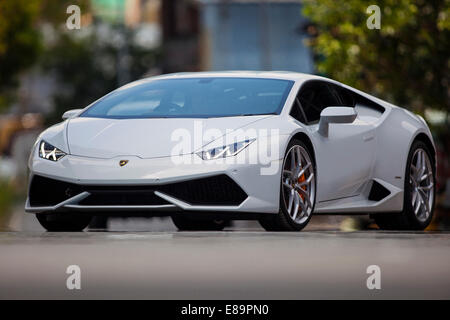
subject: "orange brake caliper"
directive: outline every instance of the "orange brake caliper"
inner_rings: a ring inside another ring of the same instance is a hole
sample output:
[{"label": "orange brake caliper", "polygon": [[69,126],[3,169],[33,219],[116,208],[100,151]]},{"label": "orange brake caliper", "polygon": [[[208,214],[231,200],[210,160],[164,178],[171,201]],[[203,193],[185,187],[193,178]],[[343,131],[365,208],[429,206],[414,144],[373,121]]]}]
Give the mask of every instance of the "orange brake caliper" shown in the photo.
[{"label": "orange brake caliper", "polygon": [[[298,178],[298,182],[301,183],[305,181],[306,179],[304,174]],[[305,200],[304,197],[304,195],[300,193],[299,194],[303,201]],[[300,187],[304,190],[306,190],[306,186],[304,186]]]}]

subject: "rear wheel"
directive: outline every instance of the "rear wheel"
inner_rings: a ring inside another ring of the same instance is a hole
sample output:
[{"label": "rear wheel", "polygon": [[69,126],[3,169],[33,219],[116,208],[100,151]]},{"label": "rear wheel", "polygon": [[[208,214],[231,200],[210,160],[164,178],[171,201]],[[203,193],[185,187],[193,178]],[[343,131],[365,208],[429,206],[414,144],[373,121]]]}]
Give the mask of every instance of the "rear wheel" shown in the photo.
[{"label": "rear wheel", "polygon": [[220,231],[224,229],[229,223],[229,221],[225,220],[198,219],[193,218],[184,216],[182,214],[178,215],[174,215],[171,217],[173,222],[177,228],[181,231]]},{"label": "rear wheel", "polygon": [[274,215],[267,215],[259,220],[262,227],[268,231],[299,231],[307,225],[314,209],[316,191],[315,168],[315,164],[312,156],[306,145],[302,141],[293,139],[289,144],[283,162],[280,191],[280,210],[278,214]]},{"label": "rear wheel", "polygon": [[47,231],[60,232],[66,231],[70,232],[81,231],[87,227],[92,219],[91,215],[80,213],[75,213],[70,212],[66,213],[41,213],[35,214],[38,220],[42,227],[44,227]]},{"label": "rear wheel", "polygon": [[405,176],[404,199],[404,208],[401,213],[383,214],[378,214],[374,216],[376,224],[382,229],[391,230],[423,230],[428,226],[432,219],[435,201],[435,165],[432,159],[431,153],[426,144],[421,141],[415,141],[412,146],[408,156]]}]

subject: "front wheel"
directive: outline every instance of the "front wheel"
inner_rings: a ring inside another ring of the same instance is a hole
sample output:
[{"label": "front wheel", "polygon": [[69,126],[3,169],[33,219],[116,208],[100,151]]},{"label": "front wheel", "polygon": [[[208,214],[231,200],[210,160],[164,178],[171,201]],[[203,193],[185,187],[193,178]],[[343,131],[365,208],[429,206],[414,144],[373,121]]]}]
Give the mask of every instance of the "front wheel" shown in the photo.
[{"label": "front wheel", "polygon": [[377,214],[374,217],[376,222],[381,229],[392,230],[424,230],[432,220],[435,201],[435,165],[432,159],[431,153],[426,144],[421,141],[415,141],[412,146],[408,156],[405,175],[404,200],[404,208],[401,213]]},{"label": "front wheel", "polygon": [[69,212],[67,213],[41,213],[35,214],[38,220],[42,227],[44,227],[47,231],[60,232],[65,232],[63,231],[71,232],[75,232],[84,230],[89,224],[93,216],[81,213],[75,213]]},{"label": "front wheel", "polygon": [[268,231],[301,231],[308,223],[314,210],[316,191],[315,168],[314,159],[311,154],[309,149],[302,141],[293,139],[289,144],[283,162],[280,187],[280,210],[278,214],[272,215],[268,215],[260,219],[259,221],[263,228]]}]

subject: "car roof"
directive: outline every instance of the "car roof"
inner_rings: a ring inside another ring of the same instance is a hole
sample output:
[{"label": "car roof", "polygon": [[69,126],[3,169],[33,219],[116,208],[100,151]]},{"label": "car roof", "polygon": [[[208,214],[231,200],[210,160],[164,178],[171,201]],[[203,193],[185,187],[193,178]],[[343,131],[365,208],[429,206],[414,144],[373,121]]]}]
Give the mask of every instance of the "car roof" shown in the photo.
[{"label": "car roof", "polygon": [[159,79],[187,78],[212,77],[240,77],[261,78],[280,79],[297,81],[299,80],[320,79],[329,81],[330,79],[325,78],[318,76],[310,74],[296,72],[284,71],[253,71],[237,70],[235,71],[217,71],[195,72],[186,72],[166,74],[147,78],[142,80],[145,80],[149,81]]},{"label": "car roof", "polygon": [[311,74],[288,71],[262,71],[240,70],[233,70],[231,71],[215,71],[193,72],[185,72],[165,74],[144,78],[127,84],[117,89],[117,90],[121,90],[141,84],[162,79],[202,78],[213,77],[233,77],[271,79],[289,80],[299,82],[304,82],[310,80],[319,80],[326,81],[330,83],[334,83],[342,86],[376,102],[386,107],[398,108],[399,107],[371,95],[339,82],[335,80],[324,77]]},{"label": "car roof", "polygon": [[398,108],[399,107],[366,93],[332,79],[311,74],[288,71],[262,71],[240,70],[234,70],[230,71],[215,71],[193,72],[185,72],[166,74],[142,79],[130,84],[131,85],[161,79],[171,79],[213,77],[240,77],[272,79],[291,80],[291,81],[302,82],[310,80],[319,80],[326,81],[330,83],[334,83],[342,86],[376,102],[386,107]]}]

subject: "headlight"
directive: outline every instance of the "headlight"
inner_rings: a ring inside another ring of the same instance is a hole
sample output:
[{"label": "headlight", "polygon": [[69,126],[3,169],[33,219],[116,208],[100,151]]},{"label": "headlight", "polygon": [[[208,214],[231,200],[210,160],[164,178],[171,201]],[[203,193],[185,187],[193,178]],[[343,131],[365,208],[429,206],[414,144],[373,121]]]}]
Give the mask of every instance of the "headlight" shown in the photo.
[{"label": "headlight", "polygon": [[52,145],[44,141],[41,141],[39,147],[39,157],[45,159],[47,159],[53,161],[57,161],[66,155],[66,153],[58,149]]},{"label": "headlight", "polygon": [[241,142],[237,142],[232,144],[220,147],[215,148],[205,151],[198,152],[197,155],[201,157],[204,160],[209,160],[227,157],[236,155],[237,154],[244,149],[254,141],[257,139],[250,139]]}]

